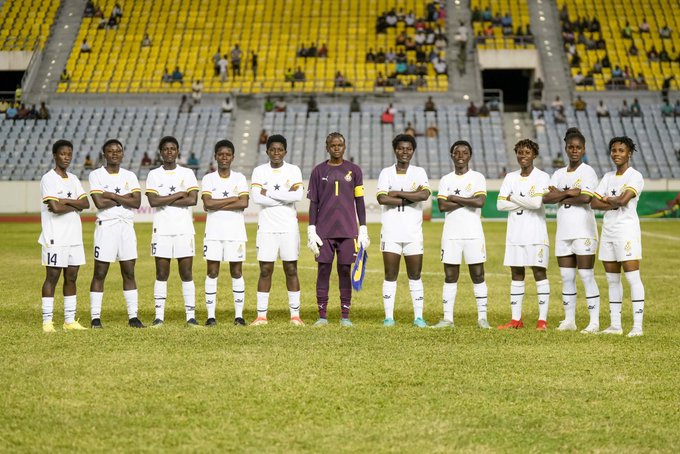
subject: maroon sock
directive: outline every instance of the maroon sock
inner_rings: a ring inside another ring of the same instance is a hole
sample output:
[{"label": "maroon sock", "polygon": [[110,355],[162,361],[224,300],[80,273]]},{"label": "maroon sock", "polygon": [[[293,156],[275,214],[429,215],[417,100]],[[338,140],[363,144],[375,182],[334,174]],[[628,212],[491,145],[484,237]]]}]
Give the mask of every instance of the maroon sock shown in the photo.
[{"label": "maroon sock", "polygon": [[339,282],[340,297],[342,317],[344,319],[348,319],[350,311],[352,294],[351,277],[351,265],[344,265],[338,264],[337,267]]},{"label": "maroon sock", "polygon": [[327,307],[329,296],[329,283],[332,267],[332,263],[318,263],[318,267],[316,288],[317,304],[320,318],[327,319]]}]

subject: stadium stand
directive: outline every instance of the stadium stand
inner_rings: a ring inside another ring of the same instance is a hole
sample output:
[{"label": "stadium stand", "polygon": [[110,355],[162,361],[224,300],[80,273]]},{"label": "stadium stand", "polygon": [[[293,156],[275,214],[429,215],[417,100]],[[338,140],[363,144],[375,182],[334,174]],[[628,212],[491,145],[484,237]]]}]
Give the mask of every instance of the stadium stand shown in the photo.
[{"label": "stadium stand", "polygon": [[0,170],[0,180],[37,180],[52,167],[51,145],[58,138],[67,138],[74,143],[73,163],[69,171],[86,180],[90,170],[83,167],[87,154],[95,160],[99,156],[101,146],[108,138],[117,138],[124,144],[126,151],[124,167],[135,172],[141,180],[145,179],[150,167],[140,166],[144,152],[148,152],[149,156],[156,156],[158,142],[164,135],[175,135],[180,142],[180,149],[185,159],[194,151],[199,161],[198,178],[207,172],[212,158],[214,143],[219,139],[230,136],[232,118],[230,114],[222,114],[218,108],[195,108],[192,113],[178,114],[176,107],[110,107],[104,108],[82,107],[53,107],[51,120],[0,121],[0,149],[7,162]]},{"label": "stadium stand", "polygon": [[0,51],[33,50],[37,45],[43,47],[47,39],[57,11],[61,2],[57,0],[34,1],[28,0],[5,0],[0,6]]},{"label": "stadium stand", "polygon": [[[548,150],[548,156],[544,155],[544,164],[546,157],[552,158],[558,154],[562,154],[564,162],[569,162],[564,150],[563,138],[567,127],[574,126],[579,128],[586,138],[587,142],[586,146],[588,162],[600,176],[613,168],[608,152],[607,146],[611,137],[627,135],[636,143],[638,151],[633,156],[632,165],[648,178],[680,178],[680,162],[675,152],[680,149],[680,129],[675,118],[662,118],[658,104],[642,104],[642,117],[621,117],[614,113],[609,117],[597,118],[595,107],[589,106],[586,111],[573,112],[570,108],[566,114],[567,124],[555,123],[552,111],[545,112],[545,128],[537,127],[537,138],[541,150]],[[535,118],[539,113],[534,113]]]},{"label": "stadium stand", "polygon": [[[661,90],[664,78],[680,73],[680,11],[677,1],[669,0],[604,0],[596,2],[580,0],[562,0],[557,3],[560,8],[566,8],[569,24],[562,18],[563,37],[566,46],[573,39],[579,60],[574,64],[572,56],[572,76],[576,76],[580,71],[582,75],[592,77],[593,84],[577,85],[577,90],[603,90],[612,88]],[[598,32],[582,26],[582,20],[592,21],[596,17],[602,30]],[[653,46],[658,54],[665,49],[669,54],[669,61],[647,55]],[[595,41],[604,40],[605,49],[589,48],[588,41]],[[623,77],[613,80],[612,69],[618,65],[624,73]],[[612,67],[597,68],[596,64],[602,61],[607,54]],[[670,35],[667,39],[660,36],[660,31],[665,26],[670,27]],[[649,32],[639,32],[639,26],[646,21],[649,26]],[[631,32],[629,37],[624,37],[623,31],[628,22]],[[637,49],[637,54],[629,52],[633,43]],[[640,74],[644,78],[644,83],[635,80]]]},{"label": "stadium stand", "polygon": [[[470,6],[472,13],[472,20],[473,32],[479,49],[499,49],[534,48],[533,35],[526,33],[531,30],[529,9],[526,1],[518,0],[470,0]],[[510,16],[511,21],[509,27],[500,23],[507,12]]]},{"label": "stadium stand", "polygon": [[[204,82],[204,93],[236,91],[247,93],[304,91],[316,92],[372,91],[379,71],[394,71],[394,64],[365,63],[365,56],[369,49],[387,49],[394,46],[396,34],[405,28],[402,22],[382,35],[376,32],[376,18],[392,4],[423,17],[426,3],[422,0],[320,2],[312,0],[302,0],[293,2],[236,0],[231,1],[228,8],[216,0],[210,0],[199,5],[189,0],[157,0],[127,3],[120,22],[115,26],[106,25],[108,15],[115,5],[115,0],[105,0],[99,4],[106,18],[84,18],[66,67],[72,81],[60,85],[57,92],[92,93],[186,92],[192,81],[199,79]],[[218,50],[227,55],[236,43],[242,50],[241,76],[233,78],[230,57],[229,77],[224,83],[216,76],[212,58]],[[328,49],[328,58],[300,58],[296,56],[297,48],[313,44],[318,48],[324,43]],[[449,83],[446,76],[437,77],[432,66],[428,64],[427,91],[446,91]],[[164,70],[172,71],[177,66],[184,73],[184,84],[162,82]],[[284,72],[299,68],[306,74],[306,81],[293,84],[284,80]],[[333,80],[339,70],[352,85],[348,87],[337,87]],[[258,72],[256,78],[252,70],[251,52],[258,54]],[[93,47],[90,53],[79,52],[84,39]],[[146,33],[152,44],[143,48],[141,44]]]},{"label": "stadium stand", "polygon": [[[364,106],[361,113],[350,113],[347,105],[320,106],[320,112],[308,114],[304,106],[289,106],[288,111],[265,113],[263,126],[268,133],[280,133],[287,137],[289,144],[287,159],[301,168],[304,177],[308,177],[315,165],[327,158],[325,147],[325,138],[330,132],[341,131],[346,134],[347,146],[347,156],[363,168],[365,178],[377,178],[381,169],[395,163],[391,143],[395,135],[404,132],[409,122],[417,130],[417,150],[413,159],[414,164],[425,168],[430,178],[439,178],[452,170],[448,151],[453,137],[470,141],[474,149],[473,165],[475,169],[495,178],[506,164],[506,152],[503,143],[503,131],[499,112],[491,112],[490,117],[466,118],[466,105],[452,104],[433,112],[423,112],[422,107],[398,105],[394,124],[381,124],[380,116],[385,107],[381,105]],[[436,137],[428,137],[424,134],[428,127],[435,125],[438,130]]]}]

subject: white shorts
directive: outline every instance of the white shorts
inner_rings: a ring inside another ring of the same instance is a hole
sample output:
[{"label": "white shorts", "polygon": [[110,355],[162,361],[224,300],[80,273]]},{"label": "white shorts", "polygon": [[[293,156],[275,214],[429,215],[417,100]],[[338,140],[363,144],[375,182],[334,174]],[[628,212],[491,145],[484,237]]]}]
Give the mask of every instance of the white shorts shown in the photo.
[{"label": "white shorts", "polygon": [[549,246],[540,244],[532,245],[514,245],[506,244],[504,260],[504,266],[517,267],[523,267],[528,266],[535,267],[548,268],[549,256]]},{"label": "white shorts", "polygon": [[238,241],[204,240],[203,255],[206,260],[222,262],[241,262],[245,261],[246,255],[246,242],[242,241]]},{"label": "white shorts", "polygon": [[380,246],[381,252],[385,252],[392,253],[400,255],[408,256],[417,255],[423,255],[424,250],[423,241],[405,242],[399,242],[381,241]]},{"label": "white shorts", "polygon": [[555,245],[555,257],[562,257],[576,255],[580,256],[595,255],[597,248],[598,242],[596,239],[586,238],[577,238],[579,239],[560,240],[556,240]]},{"label": "white shorts", "polygon": [[263,262],[276,262],[278,255],[284,261],[297,261],[299,257],[300,239],[299,231],[280,233],[266,232],[258,232],[256,241],[257,253],[257,260]]},{"label": "white shorts", "polygon": [[483,238],[475,239],[444,239],[443,237],[441,247],[441,261],[446,264],[460,265],[464,257],[466,265],[477,264],[486,262],[486,256],[485,241]]},{"label": "white shorts", "polygon": [[73,246],[52,246],[48,248],[44,246],[42,248],[42,266],[60,268],[66,268],[69,266],[80,266],[85,264],[85,254],[83,245],[77,245]]},{"label": "white shorts", "polygon": [[609,241],[601,240],[598,254],[599,260],[610,262],[622,262],[642,259],[641,244],[640,238],[617,241]]},{"label": "white shorts", "polygon": [[194,235],[190,234],[182,234],[180,235],[152,235],[151,254],[153,257],[166,258],[170,259],[175,258],[193,257],[195,253]]},{"label": "white shorts", "polygon": [[130,260],[137,259],[137,241],[135,231],[133,225],[127,222],[101,223],[97,220],[94,236],[94,258],[99,261],[104,262],[126,261]]}]

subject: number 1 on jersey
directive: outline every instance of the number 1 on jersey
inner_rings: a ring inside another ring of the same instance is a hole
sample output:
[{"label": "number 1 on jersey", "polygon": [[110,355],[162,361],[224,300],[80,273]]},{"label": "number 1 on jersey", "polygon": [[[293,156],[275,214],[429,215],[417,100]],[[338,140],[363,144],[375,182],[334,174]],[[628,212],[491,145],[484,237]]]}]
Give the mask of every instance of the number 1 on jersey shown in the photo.
[{"label": "number 1 on jersey", "polygon": [[335,184],[335,196],[338,196],[339,194],[339,183],[336,179]]}]

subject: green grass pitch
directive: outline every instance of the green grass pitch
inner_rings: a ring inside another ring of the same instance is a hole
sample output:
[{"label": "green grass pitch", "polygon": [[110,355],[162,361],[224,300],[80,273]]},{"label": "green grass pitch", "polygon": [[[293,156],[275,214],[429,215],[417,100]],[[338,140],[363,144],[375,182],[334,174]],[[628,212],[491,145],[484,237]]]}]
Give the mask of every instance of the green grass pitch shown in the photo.
[{"label": "green grass pitch", "polygon": [[[456,326],[454,332],[412,328],[412,310],[403,263],[396,305],[397,326],[390,330],[382,328],[382,260],[378,249],[379,224],[369,226],[372,240],[364,291],[354,294],[352,330],[340,328],[337,280],[333,276],[328,328],[311,328],[317,314],[314,302],[315,263],[303,244],[299,266],[302,286],[302,316],[308,327],[290,327],[283,274],[279,263],[275,272],[268,326],[239,328],[232,326],[233,312],[228,268],[224,265],[219,283],[218,326],[214,329],[186,329],[176,264],[172,268],[164,329],[128,329],[118,266],[112,266],[107,280],[102,320],[105,330],[45,335],[41,332],[40,291],[45,271],[40,267],[39,223],[3,224],[0,391],[0,451],[196,451],[297,452],[301,451],[408,452],[646,451],[679,452],[680,387],[679,244],[678,222],[644,222],[642,276],[646,289],[645,337],[633,339],[555,332],[562,315],[560,274],[553,256],[550,265],[551,301],[548,333],[534,331],[537,308],[533,278],[529,276],[523,311],[527,329],[512,332],[478,331],[470,278],[462,272],[455,310]],[[489,319],[493,326],[509,321],[509,271],[502,266],[505,222],[485,223],[488,255]],[[425,319],[432,324],[441,318],[442,268],[438,258],[442,224],[425,222]],[[137,278],[140,291],[140,318],[147,324],[153,319],[153,262],[148,253],[150,224],[140,224]],[[81,268],[78,283],[78,317],[89,324],[89,284],[92,272],[92,222],[84,226],[88,264]],[[254,319],[257,275],[254,225],[249,225],[248,259],[244,267],[247,321]],[[198,320],[205,321],[203,291],[205,264],[200,256],[194,263]],[[595,269],[602,296],[601,327],[608,326],[607,286],[599,262]],[[630,330],[632,317],[628,284],[624,282],[623,332]],[[584,327],[588,318],[580,281],[577,326]],[[61,327],[64,303],[59,294],[55,302],[55,325]],[[197,245],[201,244],[204,225],[197,223]]]}]

